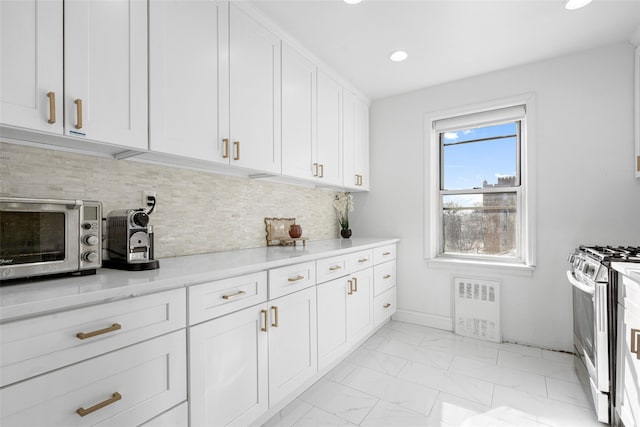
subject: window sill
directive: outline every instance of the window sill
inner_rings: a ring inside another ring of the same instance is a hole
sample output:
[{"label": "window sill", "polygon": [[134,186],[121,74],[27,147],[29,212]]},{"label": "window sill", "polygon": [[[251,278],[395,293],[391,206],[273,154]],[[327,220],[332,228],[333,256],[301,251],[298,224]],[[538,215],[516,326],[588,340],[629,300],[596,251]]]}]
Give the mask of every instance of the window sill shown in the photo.
[{"label": "window sill", "polygon": [[483,261],[440,257],[440,258],[427,259],[428,266],[430,267],[442,269],[453,269],[467,271],[488,270],[486,271],[500,272],[504,274],[519,276],[529,277],[533,276],[535,266],[511,263],[504,263],[492,261]]}]

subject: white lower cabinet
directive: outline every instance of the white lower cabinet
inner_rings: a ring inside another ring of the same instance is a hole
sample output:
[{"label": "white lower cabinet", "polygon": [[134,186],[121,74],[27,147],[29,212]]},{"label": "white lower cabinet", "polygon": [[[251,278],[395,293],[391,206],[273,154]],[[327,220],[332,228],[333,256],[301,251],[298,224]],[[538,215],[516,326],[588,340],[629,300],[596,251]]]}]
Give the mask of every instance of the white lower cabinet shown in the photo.
[{"label": "white lower cabinet", "polygon": [[318,363],[319,369],[323,369],[351,349],[353,345],[373,329],[372,297],[373,285],[373,270],[370,268],[317,286],[318,313]]},{"label": "white lower cabinet", "polygon": [[269,397],[270,407],[274,406],[290,393],[294,391],[317,373],[317,328],[316,305],[316,293],[314,287],[303,290],[269,302],[270,320],[268,336],[269,358]]},{"label": "white lower cabinet", "polygon": [[189,378],[190,426],[244,426],[249,424],[268,409],[268,344],[267,339],[268,305],[264,303],[191,327],[189,333]]},{"label": "white lower cabinet", "polygon": [[139,425],[172,407],[186,400],[186,351],[185,330],[180,330],[170,334],[162,336],[30,379],[0,389],[0,400],[2,404],[2,417],[0,421],[1,426],[84,426],[93,425],[110,426]]},{"label": "white lower cabinet", "polygon": [[183,403],[169,410],[147,422],[142,425],[144,427],[188,427],[188,402],[183,402]]}]

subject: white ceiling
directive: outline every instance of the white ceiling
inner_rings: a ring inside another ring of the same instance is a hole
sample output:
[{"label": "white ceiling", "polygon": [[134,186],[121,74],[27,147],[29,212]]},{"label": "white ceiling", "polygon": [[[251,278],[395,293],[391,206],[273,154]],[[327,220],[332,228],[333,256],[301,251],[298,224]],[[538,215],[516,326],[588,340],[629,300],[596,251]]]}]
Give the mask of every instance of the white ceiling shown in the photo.
[{"label": "white ceiling", "polygon": [[[630,39],[640,25],[640,0],[595,0],[585,8],[574,11],[565,10],[561,0],[365,0],[357,5],[347,5],[341,0],[254,0],[249,2],[373,100],[487,72],[554,57]],[[401,63],[392,63],[388,58],[389,53],[397,49],[407,50],[409,58]]]}]

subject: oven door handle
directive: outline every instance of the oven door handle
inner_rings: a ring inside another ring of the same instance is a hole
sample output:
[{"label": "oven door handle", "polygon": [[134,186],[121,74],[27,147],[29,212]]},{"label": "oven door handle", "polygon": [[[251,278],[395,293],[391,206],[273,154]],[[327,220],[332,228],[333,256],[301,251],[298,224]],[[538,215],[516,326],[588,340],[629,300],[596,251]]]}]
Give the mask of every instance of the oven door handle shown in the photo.
[{"label": "oven door handle", "polygon": [[595,287],[590,287],[583,284],[576,280],[571,271],[567,271],[567,277],[572,286],[573,286],[584,292],[589,293],[587,294],[593,295],[595,292]]}]

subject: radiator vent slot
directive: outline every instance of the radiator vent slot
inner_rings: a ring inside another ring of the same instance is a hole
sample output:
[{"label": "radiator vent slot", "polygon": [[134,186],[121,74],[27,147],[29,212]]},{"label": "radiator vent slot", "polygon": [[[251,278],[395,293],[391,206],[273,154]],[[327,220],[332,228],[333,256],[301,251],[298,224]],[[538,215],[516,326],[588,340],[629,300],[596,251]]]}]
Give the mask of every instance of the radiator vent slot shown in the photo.
[{"label": "radiator vent slot", "polygon": [[454,277],[454,284],[455,334],[496,342],[501,342],[500,305],[500,282],[468,277]]}]

